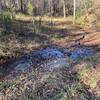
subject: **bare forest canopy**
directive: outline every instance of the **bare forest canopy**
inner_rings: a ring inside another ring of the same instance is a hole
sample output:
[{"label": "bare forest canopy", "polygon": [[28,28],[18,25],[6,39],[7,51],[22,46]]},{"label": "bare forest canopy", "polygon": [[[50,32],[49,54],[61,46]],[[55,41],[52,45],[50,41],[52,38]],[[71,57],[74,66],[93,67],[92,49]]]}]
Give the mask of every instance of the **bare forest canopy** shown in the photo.
[{"label": "bare forest canopy", "polygon": [[[66,16],[73,15],[74,7],[74,0],[0,0],[0,11],[5,10],[12,12],[17,13],[21,12],[22,13],[35,16],[39,15],[42,16],[44,15],[49,16],[53,16],[57,17],[60,16],[64,16],[64,17]],[[78,15],[81,14],[86,14],[87,10],[91,8],[95,11],[95,9],[100,9],[100,0],[75,0],[76,4],[76,12]]]}]

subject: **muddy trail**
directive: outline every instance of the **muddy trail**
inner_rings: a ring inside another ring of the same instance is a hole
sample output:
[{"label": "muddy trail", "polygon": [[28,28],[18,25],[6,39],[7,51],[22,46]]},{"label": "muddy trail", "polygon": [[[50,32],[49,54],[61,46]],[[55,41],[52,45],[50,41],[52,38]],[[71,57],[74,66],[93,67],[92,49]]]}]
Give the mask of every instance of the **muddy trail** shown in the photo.
[{"label": "muddy trail", "polygon": [[22,71],[26,70],[30,67],[33,66],[35,68],[41,68],[50,69],[62,67],[71,68],[72,63],[75,63],[79,61],[80,60],[93,56],[94,53],[96,52],[94,47],[82,47],[82,46],[74,48],[75,49],[69,50],[63,48],[59,48],[51,46],[49,46],[45,48],[40,49],[42,50],[33,51],[19,58],[15,59],[14,60],[0,66],[0,73],[1,77],[11,73],[14,71],[14,72],[22,70]]},{"label": "muddy trail", "polygon": [[[54,98],[58,99],[59,100],[59,98],[66,98],[66,97],[70,99],[70,98],[83,98],[83,95],[86,100],[99,100],[97,96],[93,93],[95,92],[89,92],[89,88],[87,85],[80,81],[78,77],[79,77],[77,73],[69,72],[72,70],[73,70],[74,65],[80,64],[79,68],[80,67],[87,63],[85,63],[81,66],[80,62],[84,60],[85,59],[91,58],[97,51],[96,51],[95,47],[87,47],[83,46],[77,47],[71,50],[70,50],[63,48],[59,48],[52,46],[48,46],[48,47],[40,49],[40,50],[33,51],[27,54],[26,55],[16,59],[12,62],[10,62],[8,66],[2,67],[0,70],[2,77],[5,76],[1,83],[2,83],[0,87],[1,95],[2,98],[5,98],[5,100],[11,100],[13,97],[13,100],[19,99],[23,100],[23,98],[27,98],[27,100],[35,100],[33,99],[40,100],[48,100],[49,97],[51,100]],[[73,91],[77,92],[75,93],[73,97]],[[93,75],[92,73],[91,77]],[[74,87],[75,85],[75,89]]]},{"label": "muddy trail", "polygon": [[[100,43],[99,36],[100,38],[100,31],[89,29],[87,30],[83,29],[79,29],[79,28],[74,26],[68,25],[61,23],[62,26],[66,26],[65,27],[64,29],[56,29],[57,23],[51,28],[49,27],[48,29],[44,22],[42,28],[44,29],[40,33],[36,34],[30,33],[31,36],[29,36],[25,37],[25,33],[23,36],[21,36],[17,34],[15,36],[11,35],[10,37],[12,37],[12,38],[7,40],[5,44],[9,43],[10,47],[9,47],[11,50],[17,48],[17,49],[22,51],[23,53],[25,48],[30,49],[31,49],[31,52],[27,53],[20,57],[18,57],[14,59],[12,57],[11,61],[8,61],[8,62],[1,65],[0,66],[0,77],[6,76],[14,71],[22,70],[26,70],[31,66],[35,67],[35,68],[39,67],[48,68],[46,69],[50,68],[63,67],[71,68],[73,62],[74,63],[75,63],[80,60],[86,58],[90,57],[94,55],[98,48],[98,44]],[[35,46],[32,45],[35,45],[30,43],[32,42],[37,43],[36,41],[34,42],[35,39],[33,39],[39,37],[38,38],[40,45],[44,43],[48,40],[47,44],[52,44],[51,46],[47,46],[44,48],[33,51],[32,48]],[[44,36],[48,39],[41,37],[38,36]],[[32,41],[31,39],[29,43],[29,41],[30,37],[32,37]],[[6,39],[9,37],[4,37],[6,41]],[[57,35],[57,37],[52,36],[54,35]],[[33,30],[28,30],[29,32]],[[59,22],[58,25],[59,26],[60,26]],[[21,43],[22,41],[23,39],[23,43]],[[35,36],[32,36],[33,34]],[[43,40],[40,39],[44,38],[43,39]],[[26,41],[26,42],[24,41],[25,39]],[[43,43],[40,42],[43,41]],[[15,43],[15,45],[12,44]],[[46,27],[46,30],[44,30],[45,29]],[[28,22],[27,24],[29,24]],[[21,41],[20,39],[21,37]],[[15,48],[12,48],[13,47]]]},{"label": "muddy trail", "polygon": [[[87,82],[91,80],[92,77],[98,79],[94,82],[95,81],[91,82],[94,86],[94,83],[98,84],[99,82],[99,70],[100,60],[99,62],[100,48],[99,49],[98,45],[100,42],[98,37],[100,36],[99,32],[93,31],[89,31],[89,32],[82,30],[75,29],[71,27],[69,28],[68,26],[68,28],[71,32],[68,33],[65,29],[65,32],[61,30],[62,34],[58,29],[56,32],[52,32],[51,29],[46,30],[46,32],[42,33],[43,36],[51,33],[56,33],[62,37],[60,38],[58,37],[50,40],[50,45],[37,50],[31,49],[31,52],[25,53],[24,55],[11,60],[4,64],[0,65],[0,75],[1,81],[0,86],[1,84],[0,90],[0,94],[3,98],[7,98],[4,100],[8,100],[8,98],[15,100],[19,99],[20,97],[20,100],[23,100],[23,98],[27,98],[27,100],[48,100],[48,98],[52,98],[49,100],[53,100],[53,97],[59,100],[60,97],[67,97],[72,98],[68,100],[74,100],[75,95],[77,99],[81,98],[80,100],[84,98],[80,96],[84,94],[84,96],[85,100],[94,100],[99,100],[98,98],[96,99],[96,95],[94,93],[94,89],[92,92],[92,88],[87,86],[90,86],[90,82],[88,85]],[[83,76],[88,72],[86,69],[86,73],[84,72],[81,77],[78,72],[77,67],[79,68],[83,67],[83,70],[88,64],[86,63],[88,63],[92,66],[93,70],[92,71],[89,69],[88,77],[87,75],[83,80]],[[96,88],[96,92],[100,91],[99,90],[98,86],[99,88],[100,85],[98,85],[93,88]],[[99,69],[95,70],[95,68],[93,68],[96,63]],[[90,59],[92,58],[90,57],[95,57],[94,61]],[[76,92],[73,97],[73,90]],[[17,42],[13,42],[15,43],[14,45],[16,46]],[[84,79],[87,83],[85,85]],[[24,36],[20,38],[24,39]],[[42,42],[39,38],[39,42]],[[32,41],[34,40],[32,37]],[[74,72],[70,72],[70,71],[70,70]],[[12,43],[11,46],[13,47]],[[16,38],[13,39],[16,40]],[[45,39],[42,40],[45,41]],[[88,90],[90,89],[91,91]]]}]

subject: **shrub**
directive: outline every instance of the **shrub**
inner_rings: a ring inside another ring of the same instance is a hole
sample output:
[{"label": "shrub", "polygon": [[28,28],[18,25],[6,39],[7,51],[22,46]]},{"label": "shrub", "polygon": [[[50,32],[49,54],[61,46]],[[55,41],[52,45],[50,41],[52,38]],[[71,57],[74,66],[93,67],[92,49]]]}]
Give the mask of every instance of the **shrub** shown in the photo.
[{"label": "shrub", "polygon": [[11,27],[12,20],[10,12],[6,11],[2,11],[0,14],[0,18],[2,25],[6,31],[10,31]]},{"label": "shrub", "polygon": [[30,1],[28,4],[28,13],[29,15],[33,15],[33,6]]},{"label": "shrub", "polygon": [[38,21],[34,19],[32,21],[33,32],[36,33],[42,32],[41,31],[42,27],[41,29],[42,24],[41,26],[41,21],[42,19],[40,17],[39,21]]},{"label": "shrub", "polygon": [[80,18],[82,14],[81,11],[82,10],[76,10],[76,19]]}]

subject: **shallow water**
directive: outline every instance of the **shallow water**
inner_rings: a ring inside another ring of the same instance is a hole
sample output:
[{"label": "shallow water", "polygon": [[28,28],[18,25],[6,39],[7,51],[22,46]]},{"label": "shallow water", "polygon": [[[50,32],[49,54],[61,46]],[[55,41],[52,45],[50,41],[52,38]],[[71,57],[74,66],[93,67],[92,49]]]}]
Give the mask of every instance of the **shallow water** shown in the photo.
[{"label": "shallow water", "polygon": [[[93,50],[90,48],[75,48],[73,51],[69,52],[68,51],[64,49],[65,50],[59,50],[61,49],[51,47],[47,47],[47,48],[33,52],[27,55],[29,56],[24,58],[23,57],[20,59],[12,63],[9,67],[9,69],[11,65],[11,68],[14,67],[14,70],[27,70],[27,68],[28,68],[32,65],[36,67],[44,66],[48,68],[52,68],[65,67],[70,67],[70,65],[68,61],[68,59],[70,59],[74,61],[77,61],[82,58],[90,56],[93,54]],[[5,72],[6,74],[6,70],[4,70]]]},{"label": "shallow water", "polygon": [[79,60],[79,59],[87,57],[92,55],[93,54],[93,50],[90,48],[78,48],[74,49],[71,53],[70,58],[71,59],[75,61]]},{"label": "shallow water", "polygon": [[50,59],[55,58],[59,58],[64,57],[64,53],[62,53],[59,49],[55,48],[48,48],[50,47],[43,49],[36,52],[35,53],[34,51],[32,56],[37,57],[43,59],[49,59],[52,58]]}]

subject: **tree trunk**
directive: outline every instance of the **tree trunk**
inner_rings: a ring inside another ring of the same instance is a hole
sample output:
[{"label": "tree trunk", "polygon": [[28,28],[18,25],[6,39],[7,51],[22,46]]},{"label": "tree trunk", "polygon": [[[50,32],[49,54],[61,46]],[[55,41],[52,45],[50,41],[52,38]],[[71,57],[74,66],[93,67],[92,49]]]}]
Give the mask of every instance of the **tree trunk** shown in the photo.
[{"label": "tree trunk", "polygon": [[73,24],[75,24],[75,21],[76,17],[75,19],[76,15],[76,0],[73,0],[73,7],[74,5],[73,14]]},{"label": "tree trunk", "polygon": [[23,0],[20,0],[20,6],[21,12],[24,12],[23,7]]},{"label": "tree trunk", "polygon": [[63,15],[65,19],[66,17],[66,6],[65,8],[66,4],[65,6],[65,0],[63,0]]},{"label": "tree trunk", "polygon": [[2,5],[1,0],[0,1],[0,13],[2,10]]}]

